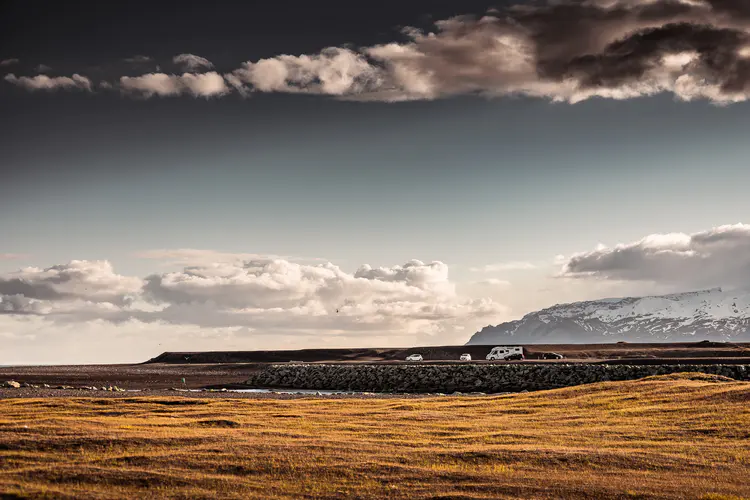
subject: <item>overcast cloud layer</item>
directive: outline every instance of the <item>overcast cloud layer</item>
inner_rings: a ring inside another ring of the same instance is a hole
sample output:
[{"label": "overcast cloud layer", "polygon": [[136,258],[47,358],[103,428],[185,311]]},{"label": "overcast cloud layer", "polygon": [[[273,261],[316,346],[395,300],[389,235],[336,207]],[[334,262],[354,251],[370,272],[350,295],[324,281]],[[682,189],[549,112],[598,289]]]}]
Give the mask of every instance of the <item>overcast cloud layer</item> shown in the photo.
[{"label": "overcast cloud layer", "polygon": [[[173,73],[153,72],[134,77],[118,76],[95,87],[142,97],[188,95],[196,97],[214,97],[236,92],[246,97],[255,92],[305,93],[335,96],[346,99],[381,101],[425,100],[474,93],[490,96],[524,95],[574,103],[594,97],[625,99],[668,92],[683,100],[705,99],[718,103],[744,102],[750,94],[750,3],[742,0],[571,0],[527,5],[516,5],[500,11],[494,9],[481,18],[458,17],[436,22],[429,33],[406,27],[401,41],[356,49],[328,46],[316,54],[278,55],[255,61],[247,61],[225,72],[201,72],[214,67],[209,60],[194,54],[177,54],[170,63],[180,71]],[[5,81],[31,90],[64,88],[90,91],[94,89],[85,76],[43,78],[8,74]]]}]

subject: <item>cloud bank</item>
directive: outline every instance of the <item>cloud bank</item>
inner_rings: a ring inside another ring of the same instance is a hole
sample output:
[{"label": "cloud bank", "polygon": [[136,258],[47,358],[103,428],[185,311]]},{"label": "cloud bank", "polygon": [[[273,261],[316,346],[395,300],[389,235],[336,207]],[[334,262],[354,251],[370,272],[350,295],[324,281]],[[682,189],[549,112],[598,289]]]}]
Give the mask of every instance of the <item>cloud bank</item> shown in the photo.
[{"label": "cloud bank", "polygon": [[42,90],[71,89],[85,90],[90,91],[92,88],[92,83],[88,78],[75,73],[70,77],[50,77],[46,75],[39,75],[32,77],[22,76],[17,78],[15,74],[9,74],[4,77],[5,81],[31,91]]},{"label": "cloud bank", "polygon": [[640,281],[671,285],[684,289],[700,287],[726,286],[750,289],[750,224],[737,224],[720,226],[704,231],[691,234],[677,233],[649,235],[635,242],[619,244],[613,247],[601,246],[594,250],[573,255],[563,265],[560,275],[568,278],[619,281]]},{"label": "cloud bank", "polygon": [[[225,95],[233,91],[245,96],[258,92],[303,93],[366,101],[428,100],[467,94],[490,96],[522,95],[572,103],[594,98],[623,99],[669,93],[684,101],[702,99],[721,104],[744,101],[750,96],[750,4],[743,0],[550,0],[546,3],[520,4],[490,11],[482,17],[460,16],[436,22],[431,30],[402,29],[402,40],[360,48],[326,47],[318,53],[297,55],[283,54],[254,61],[247,61],[221,75],[215,72],[199,73],[214,66],[208,60],[192,54],[179,54],[172,59],[187,72],[177,76],[159,73],[119,78],[119,88],[135,94],[164,96],[187,95],[198,97]],[[47,88],[40,82],[36,86],[26,83],[26,88]],[[117,88],[111,81],[104,88]],[[12,77],[11,84],[23,81]]]},{"label": "cloud bank", "polygon": [[[39,331],[71,332],[77,324],[84,331],[94,324],[100,325],[103,332],[112,332],[109,341],[132,355],[119,361],[132,361],[153,356],[161,339],[158,329],[163,326],[166,339],[173,332],[193,332],[186,336],[173,338],[172,349],[210,348],[217,349],[229,348],[229,344],[194,343],[197,338],[214,339],[230,335],[241,349],[315,345],[372,345],[378,341],[403,344],[454,342],[459,340],[457,332],[466,327],[475,328],[504,317],[508,310],[490,299],[471,299],[459,296],[454,283],[449,280],[447,266],[441,262],[426,263],[416,260],[392,267],[362,266],[351,274],[330,263],[311,265],[275,258],[256,258],[251,260],[194,264],[176,271],[152,274],[143,278],[119,275],[107,261],[76,261],[43,269],[31,267],[0,276],[0,335],[15,339],[8,350],[3,349],[4,358],[36,345],[43,350],[54,344],[40,342],[36,337]],[[122,345],[134,330],[142,343]],[[141,332],[149,332],[150,338],[140,338]]]},{"label": "cloud bank", "polygon": [[150,97],[154,95],[163,96],[176,96],[186,94],[196,97],[205,97],[220,96],[230,91],[223,77],[215,72],[194,74],[190,73],[184,73],[180,75],[160,73],[152,73],[134,77],[122,76],[119,81],[119,87],[124,93],[146,97]]}]

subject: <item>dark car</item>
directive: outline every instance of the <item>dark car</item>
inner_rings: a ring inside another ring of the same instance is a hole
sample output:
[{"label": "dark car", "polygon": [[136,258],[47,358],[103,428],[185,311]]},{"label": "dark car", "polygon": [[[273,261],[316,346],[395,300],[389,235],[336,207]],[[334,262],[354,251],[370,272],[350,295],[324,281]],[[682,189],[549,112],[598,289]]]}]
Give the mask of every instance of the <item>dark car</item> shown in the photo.
[{"label": "dark car", "polygon": [[547,352],[542,354],[541,359],[563,359],[563,355],[558,353],[552,352]]},{"label": "dark car", "polygon": [[525,359],[524,355],[520,353],[515,353],[517,354],[512,354],[504,359],[509,361],[512,360],[521,360]]}]

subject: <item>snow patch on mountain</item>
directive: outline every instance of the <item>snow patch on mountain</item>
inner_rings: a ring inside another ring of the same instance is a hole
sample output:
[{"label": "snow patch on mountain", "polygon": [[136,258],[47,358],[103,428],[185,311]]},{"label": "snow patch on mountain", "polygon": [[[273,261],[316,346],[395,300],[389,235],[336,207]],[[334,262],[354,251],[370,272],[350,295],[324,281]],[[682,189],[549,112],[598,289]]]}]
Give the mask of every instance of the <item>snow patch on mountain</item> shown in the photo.
[{"label": "snow patch on mountain", "polygon": [[519,320],[483,328],[469,340],[468,344],[492,344],[512,337],[514,342],[525,343],[568,342],[609,342],[622,340],[657,341],[695,340],[698,335],[706,338],[724,340],[750,337],[750,293],[736,290],[724,291],[720,287],[706,290],[658,296],[612,298],[557,305],[527,314]]}]

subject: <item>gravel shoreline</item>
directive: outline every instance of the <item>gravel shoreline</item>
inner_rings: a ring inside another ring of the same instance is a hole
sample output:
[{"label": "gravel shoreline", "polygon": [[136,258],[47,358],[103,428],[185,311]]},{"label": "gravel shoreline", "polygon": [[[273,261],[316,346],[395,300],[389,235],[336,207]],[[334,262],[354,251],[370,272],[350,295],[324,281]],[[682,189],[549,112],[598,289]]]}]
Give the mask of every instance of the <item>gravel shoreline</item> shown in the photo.
[{"label": "gravel shoreline", "polygon": [[260,369],[260,365],[252,363],[171,365],[170,364],[78,365],[28,366],[6,367],[0,368],[0,386],[4,382],[12,380],[22,383],[38,385],[48,384],[53,387],[64,386],[80,387],[85,386],[107,387],[112,386],[128,389],[167,390],[174,387],[197,389],[208,387],[229,386],[243,383],[255,372]]},{"label": "gravel shoreline", "polygon": [[302,398],[347,399],[413,399],[420,398],[470,396],[472,397],[495,396],[506,394],[461,393],[443,394],[409,393],[336,393],[332,394],[326,393],[265,392],[242,392],[210,390],[200,391],[168,390],[160,389],[118,392],[97,390],[37,388],[21,387],[23,388],[0,388],[0,399],[70,398],[104,398],[125,399],[159,397],[204,398],[243,399],[298,399]]}]

